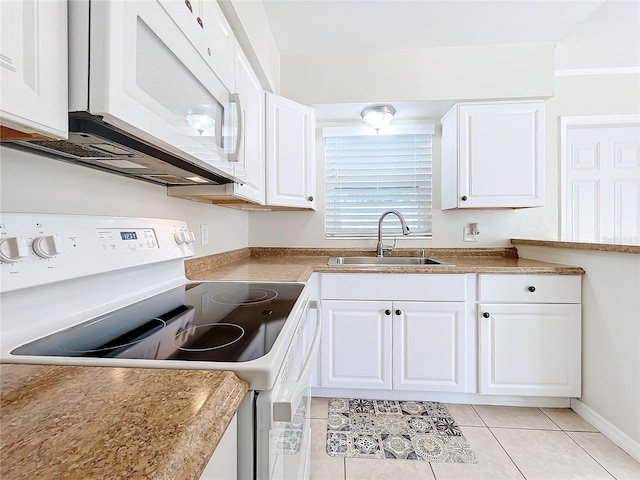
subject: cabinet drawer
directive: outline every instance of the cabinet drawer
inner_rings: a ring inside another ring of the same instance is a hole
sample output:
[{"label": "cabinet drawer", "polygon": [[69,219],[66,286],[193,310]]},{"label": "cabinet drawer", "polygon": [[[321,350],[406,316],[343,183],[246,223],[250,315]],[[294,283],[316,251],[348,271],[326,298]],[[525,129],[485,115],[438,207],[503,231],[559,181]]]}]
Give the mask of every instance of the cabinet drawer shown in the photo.
[{"label": "cabinet drawer", "polygon": [[577,275],[510,275],[479,275],[479,301],[484,302],[513,303],[581,303],[581,277]]},{"label": "cabinet drawer", "polygon": [[323,299],[368,300],[391,300],[436,301],[465,301],[465,276],[449,274],[360,274],[339,273],[335,274],[322,274],[321,281],[321,295]]}]

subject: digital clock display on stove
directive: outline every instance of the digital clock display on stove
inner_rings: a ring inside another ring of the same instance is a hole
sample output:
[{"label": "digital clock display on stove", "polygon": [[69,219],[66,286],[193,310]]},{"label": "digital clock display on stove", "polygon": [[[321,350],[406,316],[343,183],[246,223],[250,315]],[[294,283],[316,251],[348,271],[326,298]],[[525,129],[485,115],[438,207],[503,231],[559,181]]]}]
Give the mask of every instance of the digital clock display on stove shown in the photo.
[{"label": "digital clock display on stove", "polygon": [[120,233],[122,240],[137,240],[138,238],[136,232],[130,231],[132,232],[126,232],[122,231]]}]

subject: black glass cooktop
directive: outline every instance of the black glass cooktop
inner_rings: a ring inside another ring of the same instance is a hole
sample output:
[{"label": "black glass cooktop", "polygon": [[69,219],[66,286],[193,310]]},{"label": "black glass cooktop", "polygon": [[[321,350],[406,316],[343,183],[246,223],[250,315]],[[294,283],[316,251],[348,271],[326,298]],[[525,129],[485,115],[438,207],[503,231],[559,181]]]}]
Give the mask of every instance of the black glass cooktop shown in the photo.
[{"label": "black glass cooktop", "polygon": [[171,290],[16,348],[11,353],[15,355],[175,360],[240,362],[257,359],[270,351],[304,286],[298,283],[204,282],[188,284]]}]

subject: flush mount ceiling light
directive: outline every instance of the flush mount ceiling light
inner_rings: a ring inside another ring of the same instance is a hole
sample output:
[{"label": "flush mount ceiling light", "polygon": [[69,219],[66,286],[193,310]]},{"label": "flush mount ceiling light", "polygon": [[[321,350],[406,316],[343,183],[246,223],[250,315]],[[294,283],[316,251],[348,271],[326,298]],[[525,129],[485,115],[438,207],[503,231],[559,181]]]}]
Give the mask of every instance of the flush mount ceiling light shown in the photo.
[{"label": "flush mount ceiling light", "polygon": [[376,105],[364,109],[361,113],[361,116],[364,122],[369,126],[373,128],[377,131],[389,124],[396,112],[395,108],[390,105]]},{"label": "flush mount ceiling light", "polygon": [[190,126],[199,132],[200,136],[204,132],[211,129],[215,126],[215,122],[214,118],[209,115],[205,113],[201,113],[189,110],[186,115],[186,118]]}]

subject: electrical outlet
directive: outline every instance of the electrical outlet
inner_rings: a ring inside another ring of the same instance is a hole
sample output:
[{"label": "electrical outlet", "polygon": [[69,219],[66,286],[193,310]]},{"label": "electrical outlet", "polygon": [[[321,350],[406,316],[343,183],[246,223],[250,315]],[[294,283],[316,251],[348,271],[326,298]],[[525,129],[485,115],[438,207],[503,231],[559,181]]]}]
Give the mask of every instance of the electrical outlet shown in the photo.
[{"label": "electrical outlet", "polygon": [[208,224],[201,224],[200,226],[201,240],[201,246],[208,245],[209,241],[209,228]]},{"label": "electrical outlet", "polygon": [[476,234],[475,235],[471,233],[471,228],[469,227],[464,227],[463,232],[463,241],[468,242],[478,242],[479,236],[480,235]]}]

